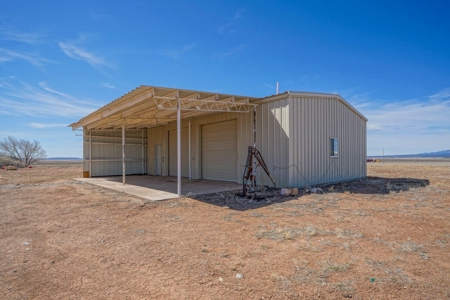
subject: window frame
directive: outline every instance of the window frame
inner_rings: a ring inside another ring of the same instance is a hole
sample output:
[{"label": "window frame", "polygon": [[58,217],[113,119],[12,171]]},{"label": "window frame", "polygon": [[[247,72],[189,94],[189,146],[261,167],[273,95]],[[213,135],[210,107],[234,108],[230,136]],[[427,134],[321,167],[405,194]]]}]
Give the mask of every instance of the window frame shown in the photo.
[{"label": "window frame", "polygon": [[336,137],[330,137],[330,157],[333,158],[338,158],[339,156],[339,139]]}]

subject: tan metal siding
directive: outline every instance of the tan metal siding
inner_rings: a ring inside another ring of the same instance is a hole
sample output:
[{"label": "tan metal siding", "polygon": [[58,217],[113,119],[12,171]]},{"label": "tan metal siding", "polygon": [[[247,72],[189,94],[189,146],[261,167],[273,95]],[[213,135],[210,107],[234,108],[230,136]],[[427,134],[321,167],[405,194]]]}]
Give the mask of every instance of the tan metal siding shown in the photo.
[{"label": "tan metal siding", "polygon": [[[257,109],[257,148],[261,153],[272,176],[277,184],[287,182],[289,177],[289,106],[287,98],[276,101],[260,104]],[[258,167],[257,182],[262,185],[267,185],[272,186],[271,182],[261,168]]]},{"label": "tan metal siding", "polygon": [[[270,102],[261,103],[257,108],[257,148],[261,153],[278,187],[315,185],[320,183],[333,182],[358,178],[366,176],[366,121],[338,99],[331,96],[315,97],[291,97],[287,96]],[[238,129],[237,146],[237,182],[241,182],[247,155],[247,147],[253,144],[253,120],[252,113],[219,113],[191,120],[191,146],[192,176],[195,180],[201,178],[202,165],[201,160],[201,126],[225,121],[236,120]],[[163,158],[163,175],[168,175],[168,131],[177,129],[175,124],[147,129],[148,141],[148,158],[147,169],[150,175],[154,170],[154,146],[158,144],[162,145]],[[330,137],[335,137],[339,139],[339,158],[330,158]],[[257,178],[259,184],[271,186],[271,182],[259,167]],[[182,128],[188,128],[188,120],[182,120]]]},{"label": "tan metal siding", "polygon": [[[169,130],[169,143],[168,145],[169,149],[168,156],[169,172],[169,176],[177,176],[177,130]],[[183,128],[181,131],[181,170],[182,168],[181,177],[189,177],[189,141],[188,128]]]},{"label": "tan metal siding", "polygon": [[193,177],[198,179],[202,176],[201,172],[202,168],[201,161],[201,126],[209,124],[231,120],[236,120],[238,128],[237,145],[237,164],[236,173],[237,182],[241,182],[247,155],[248,146],[253,144],[252,134],[253,130],[252,112],[248,113],[222,113],[192,120],[191,128],[195,129],[192,142],[193,147],[192,149],[194,164],[193,173]]},{"label": "tan metal siding", "polygon": [[[247,147],[252,144],[252,113],[220,113],[214,114],[200,118],[195,118],[191,119],[191,152],[192,174],[192,179],[200,179],[202,175],[201,154],[201,126],[214,123],[232,120],[236,120],[238,128],[237,145],[237,161],[236,174],[237,182],[241,182],[241,180],[247,155]],[[155,165],[155,145],[162,145],[163,160],[162,167],[162,176],[168,176],[168,131],[172,130],[176,130],[176,123],[168,125],[151,128],[147,130],[148,139],[147,156],[148,154],[147,171],[149,175],[154,175]],[[189,120],[184,119],[182,122],[182,130],[187,129],[189,125]],[[182,169],[184,167],[182,160]]]},{"label": "tan metal siding", "polygon": [[[291,111],[291,118],[301,122],[293,121],[294,126],[291,130],[291,142],[295,144],[291,147],[295,153],[289,156],[293,159],[289,162],[293,169],[290,180],[284,184],[294,186],[303,186],[361,178],[366,176],[365,161],[365,120],[362,119],[342,103],[332,98],[314,98],[292,97],[290,101]],[[330,157],[330,141],[332,137],[338,138],[338,158]]]},{"label": "tan metal siding", "polygon": [[[122,143],[121,130],[114,131],[92,131],[92,143],[89,142],[91,132],[86,132],[84,139],[84,168],[87,172],[89,168],[90,159],[92,159],[91,166],[91,176],[101,176],[122,175]],[[125,135],[125,148],[126,158],[125,162],[126,168],[126,174],[146,174],[146,169],[145,161],[146,157],[146,135],[145,131],[139,130],[126,130]],[[88,157],[91,151],[93,157]],[[88,148],[92,146],[91,150]]]},{"label": "tan metal siding", "polygon": [[238,132],[236,119],[230,121],[222,122],[205,125],[202,126],[202,178],[207,179],[232,181],[237,182],[237,133]]},{"label": "tan metal siding", "polygon": [[147,141],[148,145],[147,150],[147,174],[151,175],[155,175],[156,165],[155,158],[156,160],[155,151],[155,145],[161,145],[161,158],[162,174],[165,175],[165,169],[164,165],[166,161],[164,155],[164,126],[158,126],[160,127],[155,127],[147,129]]}]

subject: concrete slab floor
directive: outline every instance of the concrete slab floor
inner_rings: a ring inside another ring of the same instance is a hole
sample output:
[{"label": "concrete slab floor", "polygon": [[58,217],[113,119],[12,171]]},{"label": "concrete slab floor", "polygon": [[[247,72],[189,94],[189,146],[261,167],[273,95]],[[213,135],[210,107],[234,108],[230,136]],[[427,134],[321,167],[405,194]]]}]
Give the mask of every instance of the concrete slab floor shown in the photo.
[{"label": "concrete slab floor", "polygon": [[[177,198],[177,177],[150,176],[146,175],[131,175],[126,177],[126,185],[122,184],[122,176],[83,178],[76,178],[76,180],[130,194],[148,200],[155,201],[167,199]],[[181,187],[181,191],[184,196],[190,193],[195,194],[193,195],[215,193],[225,191],[242,189],[242,185],[232,182],[209,180],[190,180],[186,178],[182,178]]]}]

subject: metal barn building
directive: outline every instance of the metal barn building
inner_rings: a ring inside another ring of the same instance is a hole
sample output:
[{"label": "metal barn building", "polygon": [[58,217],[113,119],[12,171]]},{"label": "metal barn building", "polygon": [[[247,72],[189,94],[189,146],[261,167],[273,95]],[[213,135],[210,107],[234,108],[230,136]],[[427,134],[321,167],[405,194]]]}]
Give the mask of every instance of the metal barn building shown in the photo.
[{"label": "metal barn building", "polygon": [[[142,174],[178,177],[178,194],[181,194],[180,178],[207,179],[241,182],[247,157],[248,146],[253,145],[260,151],[273,178],[279,187],[300,187],[362,178],[366,176],[366,118],[339,95],[318,93],[288,92],[263,98],[259,98],[150,86],[141,86],[69,126],[76,130],[83,129],[83,169],[86,176],[100,176],[123,175],[125,184],[125,175]],[[258,167],[257,182],[262,185],[270,185],[270,181]]]}]

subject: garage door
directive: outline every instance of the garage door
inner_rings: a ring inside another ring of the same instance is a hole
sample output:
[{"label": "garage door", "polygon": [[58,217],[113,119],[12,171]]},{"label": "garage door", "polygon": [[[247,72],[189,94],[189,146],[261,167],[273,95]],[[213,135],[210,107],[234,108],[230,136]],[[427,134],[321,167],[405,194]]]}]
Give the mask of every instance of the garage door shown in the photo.
[{"label": "garage door", "polygon": [[[184,177],[189,177],[189,140],[188,129],[181,129],[181,171],[182,169],[181,176]],[[177,132],[178,131],[174,130],[169,132],[169,176],[177,176]]]},{"label": "garage door", "polygon": [[205,125],[202,126],[202,177],[205,179],[232,181],[237,182],[237,120],[230,121]]}]

